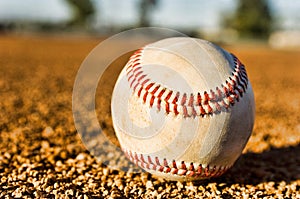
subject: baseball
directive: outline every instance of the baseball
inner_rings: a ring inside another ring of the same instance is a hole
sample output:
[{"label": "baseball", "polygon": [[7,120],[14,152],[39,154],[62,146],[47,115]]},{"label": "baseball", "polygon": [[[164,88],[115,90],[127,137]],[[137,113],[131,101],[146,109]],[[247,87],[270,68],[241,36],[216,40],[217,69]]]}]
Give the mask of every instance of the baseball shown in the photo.
[{"label": "baseball", "polygon": [[132,55],[120,74],[114,88],[111,105],[113,124],[118,139],[125,155],[138,166],[155,175],[170,180],[186,181],[203,179],[220,176],[230,168],[241,154],[252,132],[254,121],[255,107],[253,91],[244,66],[237,57],[221,48],[205,40],[181,37],[175,37],[158,41],[147,45],[138,50]]}]

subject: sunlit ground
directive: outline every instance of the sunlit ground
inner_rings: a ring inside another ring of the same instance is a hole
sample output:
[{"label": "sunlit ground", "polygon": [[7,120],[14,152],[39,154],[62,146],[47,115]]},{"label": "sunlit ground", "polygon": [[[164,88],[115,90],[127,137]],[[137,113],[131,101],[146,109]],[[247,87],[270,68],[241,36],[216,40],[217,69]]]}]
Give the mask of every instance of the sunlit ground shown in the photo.
[{"label": "sunlit ground", "polygon": [[[211,197],[221,196],[227,198],[244,196],[283,196],[288,198],[300,196],[299,190],[300,182],[300,135],[299,113],[300,107],[300,95],[299,91],[300,81],[300,63],[299,50],[275,50],[263,45],[245,44],[241,45],[225,46],[227,50],[233,52],[246,66],[247,72],[253,87],[256,101],[256,120],[253,133],[241,157],[230,171],[222,177],[199,183],[185,183],[167,182],[161,179],[157,179],[147,174],[128,175],[121,171],[113,171],[103,166],[98,162],[85,150],[75,129],[72,114],[72,90],[75,77],[82,61],[88,54],[100,41],[99,39],[75,38],[32,37],[0,36],[0,170],[0,197],[8,194],[15,196],[48,197],[63,194],[73,197],[78,196],[97,196],[156,197],[160,196]],[[109,110],[110,97],[113,83],[108,83],[97,95],[97,114],[106,134],[113,135]],[[123,58],[115,63],[117,68],[121,67],[127,59]],[[106,74],[112,79],[116,78],[117,74],[112,70]]]}]

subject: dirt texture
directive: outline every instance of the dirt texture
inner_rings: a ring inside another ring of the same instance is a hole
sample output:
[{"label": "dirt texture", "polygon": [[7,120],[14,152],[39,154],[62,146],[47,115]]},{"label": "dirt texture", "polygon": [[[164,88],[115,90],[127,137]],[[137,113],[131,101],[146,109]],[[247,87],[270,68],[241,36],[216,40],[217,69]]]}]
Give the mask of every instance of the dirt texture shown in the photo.
[{"label": "dirt texture", "polygon": [[[224,46],[229,51],[234,53],[245,65],[254,90],[256,105],[256,118],[253,133],[242,155],[231,169],[225,174],[220,177],[197,182],[176,182],[154,177],[147,173],[138,173],[134,174],[111,168],[96,158],[86,149],[79,136],[74,124],[72,110],[72,94],[74,81],[78,70],[83,60],[101,40],[96,38],[77,38],[38,36],[22,36],[0,35],[0,198],[166,198],[300,198],[300,91],[300,50],[275,50],[261,44]],[[130,55],[128,53],[112,63],[101,80],[97,90],[96,109],[99,121],[104,133],[118,146],[112,127],[109,104],[113,86],[120,70]],[[121,152],[120,157],[110,156],[111,159],[125,160]]]}]

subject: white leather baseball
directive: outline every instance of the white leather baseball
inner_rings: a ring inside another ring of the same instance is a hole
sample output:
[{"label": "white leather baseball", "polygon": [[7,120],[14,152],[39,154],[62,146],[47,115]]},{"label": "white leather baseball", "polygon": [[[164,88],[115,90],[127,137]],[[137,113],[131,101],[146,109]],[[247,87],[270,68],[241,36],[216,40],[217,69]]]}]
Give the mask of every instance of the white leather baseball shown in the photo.
[{"label": "white leather baseball", "polygon": [[178,37],[165,39],[145,46],[134,53],[118,77],[113,93],[111,105],[113,124],[117,137],[126,156],[133,162],[152,174],[171,180],[196,180],[219,176],[232,166],[240,155],[249,138],[253,128],[255,107],[253,92],[243,64],[233,55],[219,47],[207,41],[193,38]]}]

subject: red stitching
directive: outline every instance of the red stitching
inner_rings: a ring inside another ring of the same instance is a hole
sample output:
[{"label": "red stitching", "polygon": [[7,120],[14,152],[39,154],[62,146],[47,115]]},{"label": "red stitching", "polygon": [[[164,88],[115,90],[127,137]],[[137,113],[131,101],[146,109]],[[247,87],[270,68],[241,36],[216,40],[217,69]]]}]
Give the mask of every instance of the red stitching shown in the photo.
[{"label": "red stitching", "polygon": [[130,86],[140,99],[151,107],[155,106],[159,112],[161,109],[161,103],[164,102],[163,108],[166,114],[172,113],[176,116],[180,114],[184,117],[193,117],[217,114],[223,111],[226,111],[240,99],[246,91],[248,84],[248,77],[244,65],[232,54],[235,66],[234,70],[224,83],[219,86],[217,86],[215,90],[211,89],[208,91],[199,92],[195,94],[191,93],[191,94],[176,92],[168,89],[159,84],[156,84],[150,80],[144,72],[141,64],[144,47],[138,50],[131,56],[129,61],[126,66],[126,73]]},{"label": "red stitching", "polygon": [[179,163],[174,160],[170,161],[169,162],[166,158],[162,159],[158,157],[151,158],[148,154],[145,158],[143,154],[137,154],[135,151],[134,153],[128,149],[122,148],[127,158],[129,159],[137,165],[144,169],[146,169],[160,172],[165,173],[169,173],[175,175],[192,177],[193,178],[200,178],[202,177],[206,178],[215,177],[219,176],[226,172],[231,166],[219,166],[213,165],[215,166],[208,165],[205,167],[201,164],[196,163],[197,167],[195,167],[195,163],[191,162],[192,163],[187,163],[183,161]]}]

